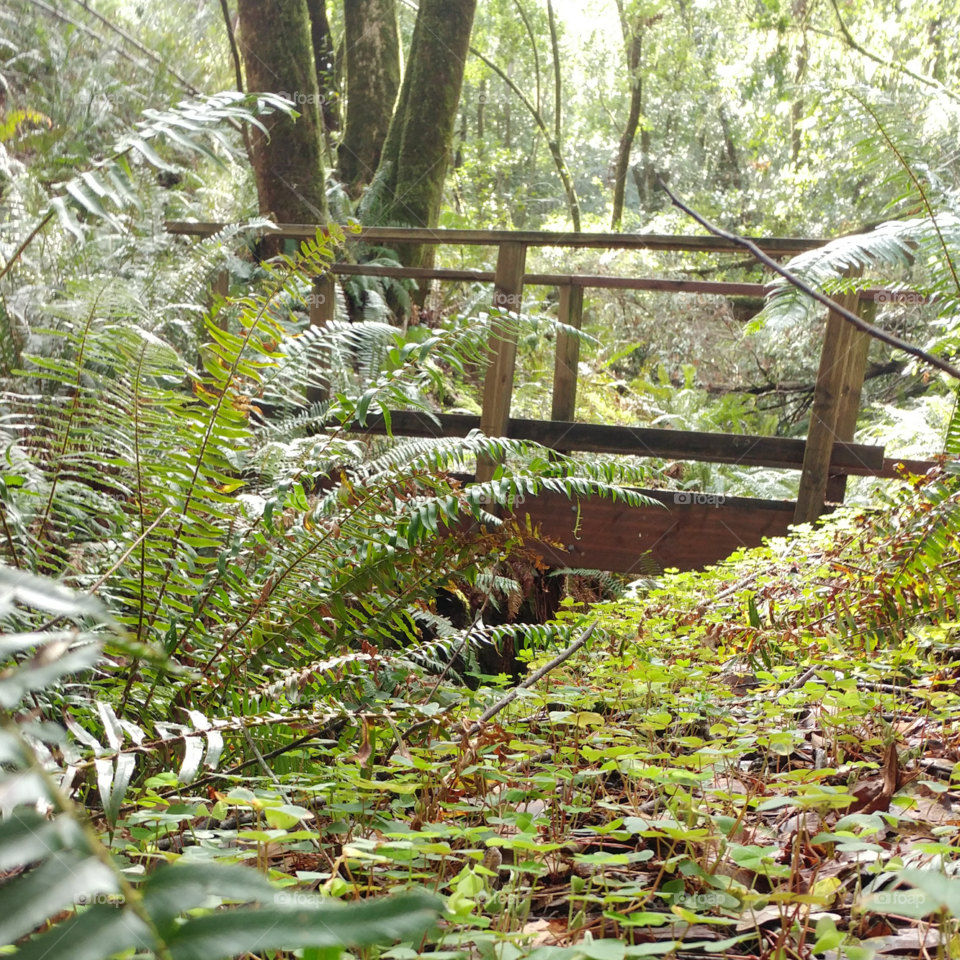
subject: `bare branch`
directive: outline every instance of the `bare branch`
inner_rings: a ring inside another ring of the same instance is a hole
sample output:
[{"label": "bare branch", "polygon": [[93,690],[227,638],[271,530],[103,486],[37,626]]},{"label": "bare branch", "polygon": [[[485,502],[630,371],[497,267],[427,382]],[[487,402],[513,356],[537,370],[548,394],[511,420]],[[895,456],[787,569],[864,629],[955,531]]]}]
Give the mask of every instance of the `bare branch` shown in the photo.
[{"label": "bare branch", "polygon": [[864,47],[855,40],[843,20],[836,0],[831,1],[843,37],[848,46],[855,51],[882,66],[893,69],[917,81],[942,93],[953,100],[960,102],[960,96],[935,79],[923,75],[915,72],[901,64],[886,60]]},{"label": "bare branch", "polygon": [[673,204],[714,235],[728,240],[750,251],[755,258],[807,295],[840,316],[859,330],[876,339],[919,359],[960,381],[960,369],[924,350],[872,325],[815,289],[768,256],[748,239],[724,230],[708,221],[678,199],[658,175],[658,183],[667,194]]}]

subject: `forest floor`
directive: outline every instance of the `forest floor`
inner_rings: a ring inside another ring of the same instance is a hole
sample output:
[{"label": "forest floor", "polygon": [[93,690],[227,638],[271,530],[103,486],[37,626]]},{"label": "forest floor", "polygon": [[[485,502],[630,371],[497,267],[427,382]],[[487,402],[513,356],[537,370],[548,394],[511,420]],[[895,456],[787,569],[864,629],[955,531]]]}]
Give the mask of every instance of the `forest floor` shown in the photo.
[{"label": "forest floor", "polygon": [[[220,780],[207,797],[175,793],[162,777],[149,782],[112,841],[132,865],[155,856],[250,861],[290,888],[283,896],[355,898],[422,885],[446,897],[447,912],[435,937],[386,951],[395,960],[461,957],[618,960],[641,956],[800,957],[958,956],[960,903],[960,729],[957,725],[960,651],[952,636],[960,624],[948,569],[956,552],[956,496],[939,481],[912,489],[886,514],[844,515],[823,528],[749,552],[703,574],[667,574],[651,590],[588,608],[568,600],[559,617],[578,633],[592,621],[598,628],[588,643],[477,730],[472,721],[514,683],[505,677],[474,692],[426,677],[338,728],[317,726],[318,738],[277,752],[254,776]],[[396,658],[370,652],[368,667],[387,671]],[[535,667],[550,661],[554,650],[531,656]]]}]

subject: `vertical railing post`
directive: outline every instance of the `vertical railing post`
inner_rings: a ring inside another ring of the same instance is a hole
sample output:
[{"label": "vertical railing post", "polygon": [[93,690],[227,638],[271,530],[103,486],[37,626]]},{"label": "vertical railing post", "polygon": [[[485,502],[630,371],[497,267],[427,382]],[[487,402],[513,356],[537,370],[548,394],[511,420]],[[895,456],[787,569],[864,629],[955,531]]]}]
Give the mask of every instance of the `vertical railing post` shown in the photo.
[{"label": "vertical railing post", "polygon": [[[844,389],[841,393],[836,426],[836,439],[843,442],[853,442],[860,411],[863,386],[866,372],[868,355],[871,339],[869,335],[852,328],[848,367],[846,372]],[[846,492],[847,474],[830,475],[826,490],[826,501],[836,503],[843,502]],[[860,299],[856,311],[867,322],[874,323],[877,309],[876,301]]]},{"label": "vertical railing post", "polygon": [[[859,408],[859,387],[854,390],[857,378],[852,360],[861,354],[863,344],[854,337],[860,333],[838,313],[829,311],[817,377],[794,519],[795,523],[813,522],[822,514],[827,495],[833,446],[840,438],[838,431],[840,412],[844,409],[844,425],[848,431],[854,392],[858,394],[856,401]],[[860,295],[854,292],[836,297],[836,303],[856,313]],[[859,386],[863,380],[863,355],[859,368]],[[855,411],[853,421],[855,429]]]},{"label": "vertical railing post", "polygon": [[[492,338],[489,346],[491,359],[485,374],[481,423],[481,430],[489,437],[507,436],[516,357],[516,333],[500,329]],[[523,278],[525,270],[526,244],[514,241],[505,241],[500,243],[496,270],[493,306],[504,311],[519,312],[522,300]],[[484,482],[492,479],[497,467],[496,463],[488,457],[479,457],[477,467],[477,481]]]},{"label": "vertical railing post", "polygon": [[[223,270],[218,273],[216,280],[211,286],[208,299],[208,307],[212,308],[217,299],[226,299],[229,293],[229,287],[230,275],[228,271]],[[219,322],[220,329],[226,329],[227,319],[227,313],[221,314]]]},{"label": "vertical railing post", "polygon": [[[573,421],[575,413],[580,343],[579,338],[561,330],[557,332],[551,414],[551,420]],[[577,330],[581,330],[583,303],[583,287],[575,284],[567,284],[559,287],[558,321]]]},{"label": "vertical railing post", "polygon": [[[310,324],[315,327],[322,327],[335,318],[336,298],[336,282],[331,272],[315,279],[308,300]],[[318,383],[308,385],[306,393],[308,402],[312,404],[322,402],[329,399],[330,389],[329,379],[325,376],[321,376]]]}]

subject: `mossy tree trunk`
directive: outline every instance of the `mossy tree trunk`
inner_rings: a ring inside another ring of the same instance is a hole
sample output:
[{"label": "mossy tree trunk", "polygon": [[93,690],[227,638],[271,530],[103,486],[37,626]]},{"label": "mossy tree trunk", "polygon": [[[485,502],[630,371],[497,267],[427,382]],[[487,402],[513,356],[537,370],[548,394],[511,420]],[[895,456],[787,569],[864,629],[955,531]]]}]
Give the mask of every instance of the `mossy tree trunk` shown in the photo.
[{"label": "mossy tree trunk", "polygon": [[318,87],[321,100],[321,115],[329,142],[330,135],[341,129],[341,106],[338,82],[338,67],[335,47],[327,13],[325,0],[306,0],[311,27],[311,34]]},{"label": "mossy tree trunk", "polygon": [[254,127],[251,133],[260,211],[277,222],[298,223],[318,223],[327,221],[325,174],[322,158],[322,125],[319,106],[320,102],[307,0],[239,0],[240,46],[246,69],[248,91],[280,93],[295,101],[300,117],[295,119],[279,113],[262,118],[269,132],[269,139]]},{"label": "mossy tree trunk", "polygon": [[396,0],[344,0],[344,14],[347,68],[347,94],[345,134],[338,151],[339,167],[342,180],[350,196],[357,197],[364,186],[370,183],[378,167],[397,98],[401,76],[399,39],[397,21]]},{"label": "mossy tree trunk", "polygon": [[[476,4],[476,0],[421,0],[400,95],[381,158],[382,196],[377,221],[384,224],[426,227],[437,226],[445,177],[450,160],[458,107]],[[430,261],[433,248],[410,245],[398,251],[403,262],[410,266],[421,266]]]}]

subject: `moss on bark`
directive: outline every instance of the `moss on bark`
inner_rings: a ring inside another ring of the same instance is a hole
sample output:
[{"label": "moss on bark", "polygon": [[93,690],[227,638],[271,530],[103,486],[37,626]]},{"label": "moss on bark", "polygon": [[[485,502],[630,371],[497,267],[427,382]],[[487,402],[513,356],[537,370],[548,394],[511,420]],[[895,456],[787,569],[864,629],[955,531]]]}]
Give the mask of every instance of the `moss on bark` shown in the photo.
[{"label": "moss on bark", "polygon": [[306,0],[311,26],[311,35],[318,86],[321,99],[321,115],[327,135],[340,130],[342,125],[340,96],[337,77],[338,73],[337,57],[327,13],[325,0]]},{"label": "moss on bark", "polygon": [[400,54],[396,7],[396,0],[344,0],[344,13],[347,59],[347,98],[345,134],[338,153],[341,177],[349,193],[355,197],[366,184],[370,183],[378,167],[400,87]]},{"label": "moss on bark", "polygon": [[269,140],[256,127],[250,131],[261,214],[272,216],[277,222],[325,222],[327,218],[320,104],[307,0],[239,0],[240,34],[239,43],[246,69],[248,90],[279,93],[295,101],[300,116],[296,119],[278,113],[262,119],[269,132]]},{"label": "moss on bark", "polygon": [[[445,177],[450,161],[458,107],[476,4],[476,0],[421,0],[407,67],[398,104],[381,159],[385,174],[382,186],[385,198],[379,222],[407,226],[437,226]],[[412,245],[399,251],[403,263],[414,266],[423,265],[430,252],[419,245]]]}]

